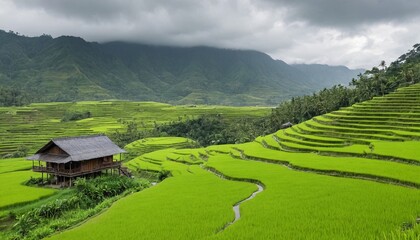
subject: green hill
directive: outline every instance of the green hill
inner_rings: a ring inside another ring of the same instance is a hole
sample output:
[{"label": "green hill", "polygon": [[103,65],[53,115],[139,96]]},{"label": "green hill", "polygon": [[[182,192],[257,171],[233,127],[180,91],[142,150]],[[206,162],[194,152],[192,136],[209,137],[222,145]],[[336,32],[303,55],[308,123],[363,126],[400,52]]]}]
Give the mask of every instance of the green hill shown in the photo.
[{"label": "green hill", "polygon": [[[418,110],[420,103],[420,83],[402,88],[393,93],[321,116],[267,136],[257,138],[254,142],[242,144],[213,146],[199,149],[168,149],[147,153],[127,163],[132,169],[148,171],[170,170],[173,176],[147,191],[134,194],[113,205],[109,210],[77,227],[56,235],[51,239],[72,239],[89,235],[109,239],[135,239],[141,236],[146,239],[164,238],[183,239],[418,239],[419,233],[420,191],[420,158],[418,154],[420,147],[420,116]],[[240,219],[236,221],[231,207],[239,202]],[[264,188],[256,197],[245,202],[240,201],[257,192],[256,184]],[[123,218],[128,221],[117,221]]]},{"label": "green hill", "polygon": [[359,70],[344,69],[338,74],[317,70],[319,66],[315,65],[304,71],[279,60],[274,60],[264,53],[248,50],[221,49],[206,47],[191,47],[187,48],[158,46],[119,42],[102,43],[87,42],[78,37],[64,36],[55,38],[45,35],[38,37],[26,37],[0,31],[0,85],[18,88],[28,92],[37,102],[117,99],[167,102],[181,104],[265,105],[274,105],[281,101],[297,95],[308,94],[336,83],[339,77],[341,82],[344,76],[348,82],[359,73]]}]

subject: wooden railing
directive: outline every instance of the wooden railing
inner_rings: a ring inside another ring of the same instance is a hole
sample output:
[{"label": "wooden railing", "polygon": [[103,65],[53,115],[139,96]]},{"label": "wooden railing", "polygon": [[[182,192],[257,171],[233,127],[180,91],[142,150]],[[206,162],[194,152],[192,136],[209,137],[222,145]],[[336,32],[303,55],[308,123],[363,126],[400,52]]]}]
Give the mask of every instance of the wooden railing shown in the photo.
[{"label": "wooden railing", "polygon": [[91,169],[83,170],[82,171],[81,167],[73,169],[58,169],[49,167],[41,166],[33,166],[33,171],[35,172],[39,172],[53,174],[61,176],[66,176],[70,177],[75,176],[96,172],[103,170],[115,168],[119,168],[122,164],[119,162],[113,162],[109,164],[104,164]]}]

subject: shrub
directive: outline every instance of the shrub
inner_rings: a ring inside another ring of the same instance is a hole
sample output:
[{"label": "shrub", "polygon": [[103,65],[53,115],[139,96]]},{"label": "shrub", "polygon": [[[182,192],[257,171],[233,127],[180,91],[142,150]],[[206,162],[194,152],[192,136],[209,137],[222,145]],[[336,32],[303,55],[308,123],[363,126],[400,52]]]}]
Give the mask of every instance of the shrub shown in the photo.
[{"label": "shrub", "polygon": [[66,112],[61,120],[62,122],[75,121],[92,117],[92,115],[90,111],[82,111],[84,112],[76,111],[72,111],[70,112]]},{"label": "shrub", "polygon": [[4,154],[2,158],[18,158],[27,156],[29,149],[26,145],[21,145],[19,146],[18,146],[17,150],[11,153],[5,155]]},{"label": "shrub", "polygon": [[[50,234],[51,229],[47,228],[43,229],[43,224],[52,219],[57,219],[70,211],[81,209],[87,210],[85,209],[91,209],[106,202],[106,200],[123,193],[130,189],[137,191],[149,186],[149,181],[136,181],[133,179],[121,176],[103,176],[92,179],[81,178],[75,181],[76,189],[76,194],[70,198],[64,199],[58,199],[33,209],[18,217],[16,223],[13,227],[14,232],[18,234],[16,240],[29,235],[39,238]],[[28,181],[34,182],[34,183],[39,181],[35,178]]]},{"label": "shrub", "polygon": [[164,180],[166,178],[171,176],[171,172],[168,170],[162,170],[161,172],[160,170],[158,177],[160,181]]},{"label": "shrub", "polygon": [[41,178],[36,178],[32,177],[27,181],[26,180],[25,185],[29,186],[34,185],[39,185],[43,183],[43,179]]},{"label": "shrub", "polygon": [[121,176],[103,176],[88,180],[81,178],[76,180],[75,184],[77,191],[78,197],[85,199],[85,201],[91,204],[96,204],[102,201],[106,198],[112,197],[120,194],[129,189],[134,189],[139,190],[145,187],[148,184],[141,184],[130,178],[125,177]]}]

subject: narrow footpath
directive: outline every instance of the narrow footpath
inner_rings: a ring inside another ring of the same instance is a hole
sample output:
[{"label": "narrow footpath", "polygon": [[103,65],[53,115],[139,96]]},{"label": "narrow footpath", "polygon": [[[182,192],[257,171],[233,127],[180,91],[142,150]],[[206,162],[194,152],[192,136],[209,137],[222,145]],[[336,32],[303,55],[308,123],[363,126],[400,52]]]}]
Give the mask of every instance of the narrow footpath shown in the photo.
[{"label": "narrow footpath", "polygon": [[233,181],[247,182],[254,183],[257,187],[258,189],[251,194],[250,196],[245,199],[241,200],[232,206],[235,216],[235,217],[232,221],[228,223],[222,228],[217,232],[219,233],[224,230],[228,227],[233,224],[241,218],[240,209],[240,205],[245,202],[257,197],[255,196],[264,190],[264,188],[263,184],[258,181],[250,179],[243,179],[230,177],[223,174],[215,169],[210,167],[206,167],[202,165],[201,166],[202,168],[223,179]]}]

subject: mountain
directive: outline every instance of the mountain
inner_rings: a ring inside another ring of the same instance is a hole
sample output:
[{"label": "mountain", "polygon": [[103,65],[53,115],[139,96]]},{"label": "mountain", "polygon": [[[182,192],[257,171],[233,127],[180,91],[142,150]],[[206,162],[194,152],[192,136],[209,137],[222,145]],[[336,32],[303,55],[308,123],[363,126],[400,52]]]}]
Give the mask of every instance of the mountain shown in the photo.
[{"label": "mountain", "polygon": [[339,71],[329,70],[330,67],[325,65],[291,66],[280,60],[274,60],[266,54],[257,51],[224,49],[205,47],[169,47],[120,42],[103,43],[87,42],[81,38],[69,36],[54,38],[48,35],[37,37],[25,37],[10,32],[0,31],[0,85],[19,88],[30,93],[38,101],[46,102],[51,101],[95,100],[110,99],[145,100],[166,102],[178,104],[215,104],[238,105],[274,105],[293,96],[307,94],[334,84],[349,76],[348,81],[357,74],[344,67]]},{"label": "mountain", "polygon": [[321,86],[328,87],[332,85],[336,85],[340,84],[346,86],[350,83],[349,82],[359,74],[365,72],[365,69],[350,69],[345,66],[332,66],[321,64],[292,64],[292,66],[298,69],[317,82]]}]

